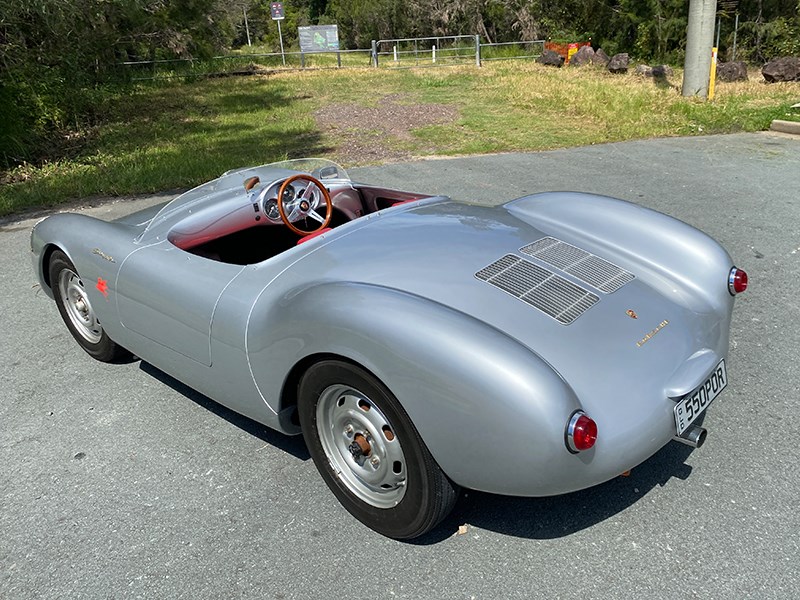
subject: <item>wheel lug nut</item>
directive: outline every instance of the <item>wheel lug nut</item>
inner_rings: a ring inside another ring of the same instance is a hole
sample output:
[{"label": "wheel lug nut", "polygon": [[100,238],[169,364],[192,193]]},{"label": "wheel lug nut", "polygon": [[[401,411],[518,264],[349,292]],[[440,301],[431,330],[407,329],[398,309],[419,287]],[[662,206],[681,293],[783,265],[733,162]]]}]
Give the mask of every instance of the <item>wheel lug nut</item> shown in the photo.
[{"label": "wheel lug nut", "polygon": [[348,424],[345,428],[345,433],[348,435],[352,435],[352,434],[354,430],[352,426]]},{"label": "wheel lug nut", "polygon": [[373,467],[378,467],[380,463],[380,459],[377,456],[373,456],[370,461]]}]

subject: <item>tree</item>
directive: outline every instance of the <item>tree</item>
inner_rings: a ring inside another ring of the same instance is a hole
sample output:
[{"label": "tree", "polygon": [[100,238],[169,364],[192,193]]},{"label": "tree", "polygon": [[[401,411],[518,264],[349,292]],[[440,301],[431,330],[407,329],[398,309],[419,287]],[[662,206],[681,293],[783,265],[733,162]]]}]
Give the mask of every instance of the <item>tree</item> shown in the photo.
[{"label": "tree", "polygon": [[16,161],[28,159],[53,130],[92,121],[98,114],[99,107],[94,89],[120,78],[119,63],[126,60],[210,56],[228,44],[232,35],[232,29],[219,0],[101,0],[0,0],[0,96],[4,109],[0,118],[0,164],[8,165]]}]

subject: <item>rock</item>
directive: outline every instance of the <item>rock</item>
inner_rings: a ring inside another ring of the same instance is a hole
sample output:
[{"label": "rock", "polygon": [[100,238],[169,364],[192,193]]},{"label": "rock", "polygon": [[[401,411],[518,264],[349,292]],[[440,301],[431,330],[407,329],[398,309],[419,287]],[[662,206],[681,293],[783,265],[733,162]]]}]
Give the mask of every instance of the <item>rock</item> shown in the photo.
[{"label": "rock", "polygon": [[542,54],[537,60],[538,63],[549,66],[559,67],[563,66],[564,58],[556,52],[549,50],[545,49]]},{"label": "rock", "polygon": [[599,48],[594,54],[592,58],[592,64],[599,65],[605,67],[608,63],[610,61],[610,57],[606,54],[602,48]]},{"label": "rock", "polygon": [[673,69],[667,65],[657,65],[652,68],[651,75],[655,78],[660,79],[664,79],[672,76],[674,73]]},{"label": "rock", "polygon": [[716,78],[720,81],[725,82],[744,81],[748,81],[748,73],[746,64],[740,60],[735,62],[721,63],[717,63],[716,74]]},{"label": "rock", "polygon": [[587,46],[581,46],[578,50],[570,59],[570,65],[580,67],[592,63],[595,53],[591,46],[585,45]]},{"label": "rock", "polygon": [[800,57],[782,57],[769,61],[762,69],[762,74],[765,80],[769,83],[791,81],[800,81]]},{"label": "rock", "polygon": [[635,74],[647,77],[652,77],[658,79],[665,79],[674,74],[672,68],[667,65],[659,65],[652,67],[642,64],[636,66],[635,70]]},{"label": "rock", "polygon": [[629,59],[629,55],[626,53],[620,53],[613,56],[608,63],[606,68],[612,73],[615,73],[619,74],[627,72],[630,60]]}]

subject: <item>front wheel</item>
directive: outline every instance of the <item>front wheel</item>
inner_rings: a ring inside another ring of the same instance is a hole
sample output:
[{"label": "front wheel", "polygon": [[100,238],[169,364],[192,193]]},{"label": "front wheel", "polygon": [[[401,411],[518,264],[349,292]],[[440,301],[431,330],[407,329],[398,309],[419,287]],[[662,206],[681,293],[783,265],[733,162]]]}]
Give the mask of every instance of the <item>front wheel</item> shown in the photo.
[{"label": "front wheel", "polygon": [[61,316],[73,337],[86,352],[96,359],[105,362],[111,362],[124,356],[126,351],[110,339],[99,322],[86,292],[84,284],[71,261],[63,252],[57,250],[52,254],[49,265],[49,275],[55,301]]},{"label": "front wheel", "polygon": [[417,537],[431,530],[453,509],[459,490],[439,468],[402,407],[387,388],[371,374],[352,364],[336,361],[323,361],[310,368],[300,383],[298,409],[303,435],[316,466],[326,483],[348,511],[370,528],[391,538],[406,539]]}]

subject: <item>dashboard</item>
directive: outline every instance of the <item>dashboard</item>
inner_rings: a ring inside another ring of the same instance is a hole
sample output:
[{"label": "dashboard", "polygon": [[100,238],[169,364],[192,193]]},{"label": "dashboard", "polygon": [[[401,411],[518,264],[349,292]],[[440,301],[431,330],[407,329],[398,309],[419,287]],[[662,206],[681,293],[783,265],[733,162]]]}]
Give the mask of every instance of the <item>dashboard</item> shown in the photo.
[{"label": "dashboard", "polygon": [[[254,209],[260,209],[269,221],[277,224],[282,222],[278,206],[278,193],[284,180],[279,180],[269,186],[259,193],[257,201],[254,205]],[[282,200],[285,207],[290,206],[305,193],[308,182],[304,181],[297,181],[289,184],[284,191]]]}]

